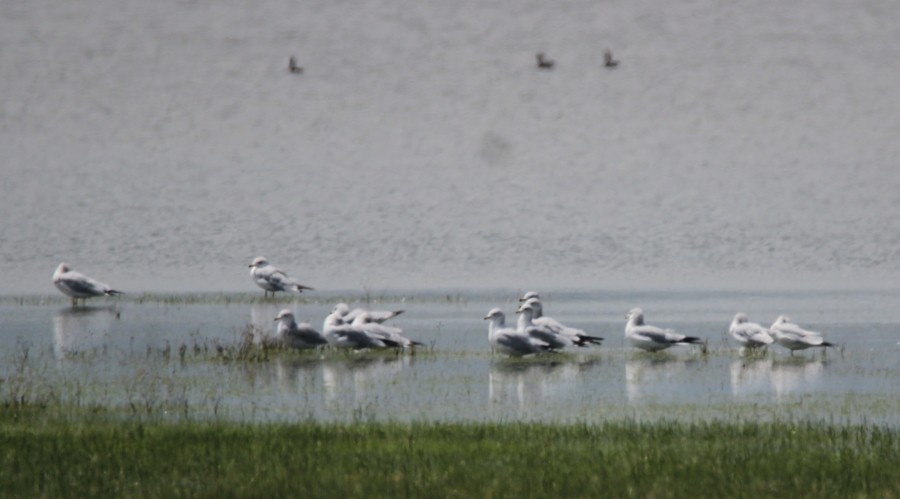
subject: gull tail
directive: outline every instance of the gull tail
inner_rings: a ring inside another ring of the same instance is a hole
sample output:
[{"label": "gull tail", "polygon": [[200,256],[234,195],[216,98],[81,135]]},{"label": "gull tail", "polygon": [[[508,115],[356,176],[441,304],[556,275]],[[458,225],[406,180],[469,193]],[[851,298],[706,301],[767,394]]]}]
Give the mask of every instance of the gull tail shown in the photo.
[{"label": "gull tail", "polygon": [[688,336],[678,342],[678,343],[697,344],[703,344],[703,342],[700,338]]},{"label": "gull tail", "polygon": [[103,293],[107,296],[115,296],[124,294],[125,293],[114,289],[111,289],[106,291]]},{"label": "gull tail", "polygon": [[582,343],[587,344],[593,344],[600,345],[604,341],[603,337],[592,336],[588,335],[580,335],[580,334],[576,336]]},{"label": "gull tail", "polygon": [[301,293],[305,290],[314,290],[314,288],[300,284],[298,284],[294,286],[297,293]]},{"label": "gull tail", "polygon": [[392,340],[381,338],[380,337],[380,341],[384,343],[386,347],[393,348],[403,348],[403,345],[400,343]]},{"label": "gull tail", "polygon": [[836,345],[832,343],[823,341],[819,346],[824,347],[836,347]]},{"label": "gull tail", "polygon": [[411,347],[426,346],[426,344],[418,341],[412,340],[410,340],[410,345]]}]

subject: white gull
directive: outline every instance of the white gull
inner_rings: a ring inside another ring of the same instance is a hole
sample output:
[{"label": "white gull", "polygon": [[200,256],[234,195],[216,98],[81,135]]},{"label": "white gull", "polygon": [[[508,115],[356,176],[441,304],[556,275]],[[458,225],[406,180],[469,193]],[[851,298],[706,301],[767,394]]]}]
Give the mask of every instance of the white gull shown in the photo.
[{"label": "white gull", "polygon": [[549,345],[526,334],[520,333],[515,329],[506,327],[505,322],[505,314],[498,308],[492,308],[484,318],[484,320],[490,320],[488,332],[489,341],[493,349],[502,353],[515,356],[520,356],[544,352],[551,350]]},{"label": "white gull", "polygon": [[657,351],[669,348],[674,345],[697,344],[702,344],[702,341],[696,337],[686,336],[669,329],[663,329],[653,326],[644,324],[643,311],[639,308],[634,308],[626,315],[627,321],[625,329],[625,335],[630,341],[633,346],[648,351]]},{"label": "white gull", "polygon": [[732,322],[729,328],[729,332],[733,338],[739,342],[743,347],[754,348],[765,346],[773,343],[773,339],[769,332],[769,330],[756,323],[749,322],[748,316],[743,313],[737,313],[734,317]]},{"label": "white gull", "polygon": [[265,297],[271,291],[274,297],[274,293],[280,291],[287,291],[296,293],[300,293],[304,290],[312,290],[313,288],[303,285],[294,279],[288,277],[286,273],[270,264],[265,257],[257,257],[249,264],[251,277],[258,286],[264,290]]},{"label": "white gull", "polygon": [[776,343],[790,350],[792,355],[795,350],[801,350],[813,347],[832,347],[836,345],[825,341],[820,333],[806,330],[793,323],[786,315],[780,315],[770,327],[770,331]]},{"label": "white gull", "polygon": [[80,297],[83,305],[87,298],[102,296],[111,296],[122,294],[122,292],[114,289],[108,285],[71,269],[66,263],[60,263],[53,275],[53,283],[62,293],[72,298],[73,306],[77,305],[77,301]]}]

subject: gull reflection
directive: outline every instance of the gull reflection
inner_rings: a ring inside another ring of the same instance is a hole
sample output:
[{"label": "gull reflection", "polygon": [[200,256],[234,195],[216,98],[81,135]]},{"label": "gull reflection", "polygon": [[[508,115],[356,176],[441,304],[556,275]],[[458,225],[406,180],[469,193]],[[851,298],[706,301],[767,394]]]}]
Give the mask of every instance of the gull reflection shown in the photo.
[{"label": "gull reflection", "polygon": [[527,359],[513,358],[499,358],[492,361],[489,373],[489,397],[491,405],[499,408],[511,406],[523,411],[539,408],[548,400],[579,389],[584,373],[599,363],[599,359],[578,359],[566,357],[540,357]]},{"label": "gull reflection", "polygon": [[396,355],[382,355],[350,354],[342,358],[328,358],[321,361],[323,383],[326,401],[333,404],[340,403],[351,403],[355,405],[365,401],[370,394],[376,393],[380,390],[405,368],[410,366],[413,360],[410,356]]},{"label": "gull reflection", "polygon": [[771,358],[759,357],[761,358],[745,358],[735,359],[730,366],[730,375],[732,394],[738,396],[751,394],[768,393],[771,391],[771,382],[772,364],[773,362]]},{"label": "gull reflection", "polygon": [[772,387],[779,398],[794,393],[806,392],[815,387],[824,370],[825,363],[820,359],[800,357],[793,357],[773,362],[771,376]]},{"label": "gull reflection", "polygon": [[653,354],[637,354],[625,362],[625,368],[626,388],[628,400],[633,402],[661,395],[671,395],[674,388],[680,384],[679,375],[686,371],[688,366],[697,361],[684,359],[672,355],[652,353]]},{"label": "gull reflection", "polygon": [[302,358],[276,358],[273,363],[274,369],[274,377],[273,382],[277,384],[280,391],[283,395],[307,395],[320,387],[319,374],[323,362],[317,357],[310,356]]},{"label": "gull reflection", "polygon": [[68,354],[107,347],[106,341],[115,321],[119,319],[119,312],[116,305],[95,307],[66,307],[58,310],[53,319],[54,335],[53,344],[54,354],[57,359],[62,359]]}]

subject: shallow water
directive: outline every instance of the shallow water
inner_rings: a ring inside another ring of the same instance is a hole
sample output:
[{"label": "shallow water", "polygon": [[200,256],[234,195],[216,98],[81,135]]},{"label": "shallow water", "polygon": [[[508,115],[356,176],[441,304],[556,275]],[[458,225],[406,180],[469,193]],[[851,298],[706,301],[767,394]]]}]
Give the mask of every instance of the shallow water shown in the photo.
[{"label": "shallow water", "polygon": [[[430,345],[413,354],[272,352],[264,358],[228,358],[250,325],[271,332],[276,312],[285,306],[317,326],[341,295],[304,303],[263,303],[256,296],[236,295],[225,305],[221,295],[200,295],[189,299],[100,301],[84,309],[73,309],[57,298],[8,299],[0,302],[0,340],[4,398],[18,392],[33,398],[46,397],[83,406],[100,405],[139,415],[250,420],[475,420],[596,421],[621,418],[702,420],[716,418],[736,420],[798,419],[834,422],[870,422],[900,426],[900,313],[895,308],[900,292],[840,293],[817,292],[768,294],[683,292],[545,292],[546,312],[572,325],[608,338],[602,347],[577,350],[576,354],[513,359],[490,354],[483,315],[496,305],[513,312],[517,293],[399,294],[369,307],[408,310],[394,321],[411,337]],[[825,352],[809,350],[792,356],[778,346],[757,357],[744,355],[723,334],[737,306],[762,323],[785,311],[801,324],[817,330],[842,348]],[[644,307],[648,321],[708,339],[710,351],[706,356],[691,348],[674,348],[660,355],[640,353],[624,344],[624,312],[637,305]]]}]

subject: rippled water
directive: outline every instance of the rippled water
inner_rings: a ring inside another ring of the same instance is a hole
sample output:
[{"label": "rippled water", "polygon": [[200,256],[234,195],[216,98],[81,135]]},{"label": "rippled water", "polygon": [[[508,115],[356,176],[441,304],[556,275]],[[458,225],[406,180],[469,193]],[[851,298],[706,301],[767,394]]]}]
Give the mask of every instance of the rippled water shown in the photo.
[{"label": "rippled water", "polygon": [[[578,350],[577,354],[515,359],[490,354],[483,315],[495,305],[513,313],[515,294],[408,295],[370,306],[408,310],[394,321],[411,337],[430,345],[413,355],[274,352],[266,358],[229,358],[249,325],[270,332],[276,312],[285,306],[319,326],[333,301],[295,304],[250,302],[238,295],[231,304],[215,303],[215,295],[182,303],[121,301],[74,310],[62,301],[17,304],[7,300],[0,308],[0,338],[4,397],[20,389],[31,399],[52,393],[55,400],[120,408],[126,413],[261,420],[477,420],[599,421],[612,418],[707,420],[713,418],[745,420],[800,419],[835,422],[872,422],[897,426],[900,412],[900,318],[895,306],[899,293],[646,293],[558,292],[546,299],[546,311],[570,324],[608,338],[602,347]],[[762,323],[785,311],[802,324],[822,331],[828,340],[842,346],[826,353],[810,350],[793,355],[776,346],[763,356],[746,356],[723,334],[737,306]],[[644,307],[648,321],[708,339],[710,351],[706,356],[692,348],[675,348],[658,355],[636,352],[623,341],[624,311],[637,304]],[[227,348],[224,356],[216,353],[217,345]],[[28,382],[17,386],[21,372]]]},{"label": "rippled water", "polygon": [[[486,287],[599,287],[609,286],[779,288],[834,286],[876,287],[897,282],[900,275],[900,168],[900,95],[898,10],[886,3],[764,1],[751,4],[702,0],[661,8],[659,2],[566,2],[565,8],[543,2],[332,1],[191,1],[6,1],[0,16],[3,178],[0,188],[0,294],[51,292],[50,275],[60,260],[129,292],[250,290],[245,265],[262,254],[318,289]],[[558,61],[554,71],[536,71],[532,58],[539,49]],[[606,46],[623,62],[614,72],[598,63]],[[302,76],[285,71],[291,53],[306,67]]]}]

